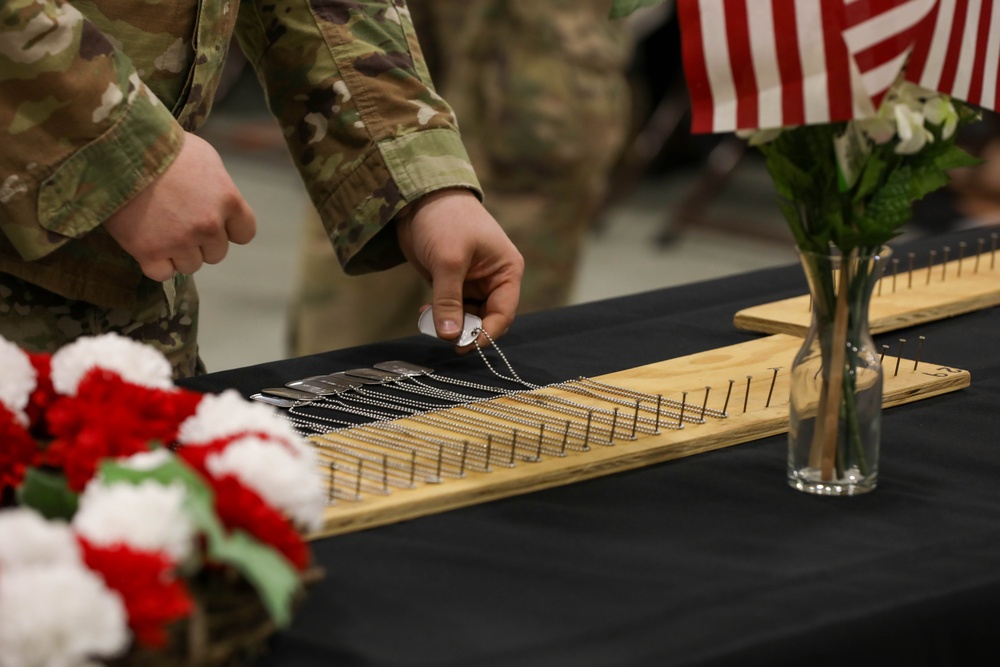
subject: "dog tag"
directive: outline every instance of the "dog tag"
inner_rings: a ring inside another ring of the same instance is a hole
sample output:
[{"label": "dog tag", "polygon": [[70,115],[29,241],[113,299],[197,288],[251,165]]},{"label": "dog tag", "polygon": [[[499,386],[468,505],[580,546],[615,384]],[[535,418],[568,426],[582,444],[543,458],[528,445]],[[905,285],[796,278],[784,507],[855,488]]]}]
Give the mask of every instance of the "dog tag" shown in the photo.
[{"label": "dog tag", "polygon": [[288,399],[295,401],[309,401],[316,400],[317,396],[316,394],[309,392],[287,387],[274,387],[261,389],[261,393],[268,396],[277,397]]},{"label": "dog tag", "polygon": [[250,399],[271,405],[284,408],[288,408],[296,406],[301,402],[288,399],[264,395],[260,393],[251,395]]},{"label": "dog tag", "polygon": [[[482,321],[479,317],[465,312],[462,332],[456,341],[446,341],[461,347],[473,344],[482,326]],[[418,330],[422,333],[432,337],[439,338],[435,329],[432,312],[432,308],[427,308],[420,316],[418,320]]]},{"label": "dog tag", "polygon": [[387,380],[397,380],[400,378],[399,374],[375,368],[359,368],[343,371],[347,376],[359,379],[363,381],[368,380],[381,383]]},{"label": "dog tag", "polygon": [[313,377],[292,381],[285,384],[286,387],[308,392],[317,396],[325,396],[340,393],[342,389],[326,383],[319,382]]},{"label": "dog tag", "polygon": [[356,378],[352,379],[347,376],[342,372],[338,372],[316,377],[312,379],[314,381],[330,385],[344,391],[359,387],[365,383]]},{"label": "dog tag", "polygon": [[404,376],[430,375],[433,373],[433,369],[408,362],[396,360],[391,361],[379,362],[373,365],[375,368],[387,371]]}]

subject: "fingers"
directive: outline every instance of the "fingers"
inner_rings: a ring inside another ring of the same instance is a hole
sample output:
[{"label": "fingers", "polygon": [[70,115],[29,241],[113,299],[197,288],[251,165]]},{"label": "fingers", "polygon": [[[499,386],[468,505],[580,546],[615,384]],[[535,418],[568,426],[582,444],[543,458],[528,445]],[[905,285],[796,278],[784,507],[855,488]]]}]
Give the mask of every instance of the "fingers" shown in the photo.
[{"label": "fingers", "polygon": [[463,296],[463,286],[466,273],[466,268],[463,263],[451,263],[441,262],[436,268],[432,275],[432,286],[433,290],[432,303],[435,326],[438,336],[443,339],[454,340],[460,335],[464,319]]},{"label": "fingers", "polygon": [[171,262],[176,272],[189,275],[194,274],[204,263],[203,257],[200,248],[199,248],[171,257]]},{"label": "fingers", "polygon": [[254,237],[256,229],[254,214],[230,177],[216,151],[206,142],[195,135],[186,135],[180,151],[171,165],[158,177],[105,221],[103,226],[122,248],[136,259],[147,277],[161,282],[171,279],[175,271],[189,274],[198,271],[204,263],[215,264],[225,259],[230,242],[244,244]]},{"label": "fingers", "polygon": [[509,282],[498,285],[490,296],[486,311],[482,317],[483,321],[483,327],[494,339],[506,334],[513,321],[519,300],[519,284],[515,282]]},{"label": "fingers", "polygon": [[254,214],[244,199],[241,196],[235,203],[235,210],[227,219],[225,225],[226,236],[230,242],[242,245],[248,243],[254,238],[256,231],[256,223]]},{"label": "fingers", "polygon": [[175,272],[175,268],[173,262],[168,259],[156,259],[154,260],[140,261],[140,266],[144,275],[156,282],[165,282],[172,279]]},{"label": "fingers", "polygon": [[411,205],[408,214],[397,221],[397,237],[408,260],[429,275],[433,289],[433,306],[437,336],[453,341],[460,332],[464,318],[463,297],[475,298],[481,305],[476,309],[483,320],[483,328],[493,337],[503,335],[512,322],[516,311],[523,268],[523,258],[493,218],[482,206],[476,197],[464,190],[442,190],[427,196]]}]

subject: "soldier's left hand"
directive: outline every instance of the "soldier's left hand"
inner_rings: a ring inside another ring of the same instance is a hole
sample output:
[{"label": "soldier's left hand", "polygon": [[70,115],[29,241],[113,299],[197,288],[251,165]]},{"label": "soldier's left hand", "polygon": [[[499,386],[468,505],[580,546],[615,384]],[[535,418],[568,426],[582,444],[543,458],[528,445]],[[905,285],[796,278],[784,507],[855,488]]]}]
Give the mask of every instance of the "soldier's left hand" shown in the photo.
[{"label": "soldier's left hand", "polygon": [[462,189],[447,189],[431,193],[403,210],[397,221],[397,235],[404,254],[420,273],[431,282],[433,291],[432,304],[436,330],[439,337],[452,341],[460,335],[465,311],[483,318],[483,329],[493,338],[503,335],[512,323],[516,312],[524,266],[523,258],[499,225],[470,190]]}]

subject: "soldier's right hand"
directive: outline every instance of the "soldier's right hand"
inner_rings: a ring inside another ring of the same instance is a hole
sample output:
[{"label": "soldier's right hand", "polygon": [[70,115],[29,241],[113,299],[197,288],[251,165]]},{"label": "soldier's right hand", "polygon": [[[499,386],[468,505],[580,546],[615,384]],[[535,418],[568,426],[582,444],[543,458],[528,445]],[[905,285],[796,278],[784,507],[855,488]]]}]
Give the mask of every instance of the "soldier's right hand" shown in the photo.
[{"label": "soldier's right hand", "polygon": [[227,252],[229,242],[246,244],[254,237],[256,229],[255,216],[233,182],[214,148],[198,136],[188,133],[179,154],[165,172],[104,222],[104,227],[123,248],[138,261],[145,275],[158,282],[170,280],[175,272],[190,274],[198,270],[203,263],[214,264],[222,261]]}]

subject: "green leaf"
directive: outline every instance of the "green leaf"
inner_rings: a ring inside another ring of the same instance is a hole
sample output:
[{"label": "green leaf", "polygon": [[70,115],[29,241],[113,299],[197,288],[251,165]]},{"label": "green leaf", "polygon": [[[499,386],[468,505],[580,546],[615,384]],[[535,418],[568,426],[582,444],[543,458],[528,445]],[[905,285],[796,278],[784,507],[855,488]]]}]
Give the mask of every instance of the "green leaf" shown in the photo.
[{"label": "green leaf", "polygon": [[886,164],[884,160],[876,153],[872,153],[869,157],[858,183],[852,199],[856,202],[860,201],[875,191],[879,186]]},{"label": "green leaf", "polygon": [[26,472],[23,482],[17,493],[18,503],[23,506],[31,507],[48,519],[71,519],[78,507],[78,495],[69,489],[65,477],[61,474],[44,471],[36,468],[29,468]]},{"label": "green leaf", "polygon": [[211,552],[214,559],[232,565],[255,587],[272,619],[278,627],[283,627],[290,623],[293,597],[300,587],[300,581],[294,568],[285,557],[272,548],[258,541],[243,531],[236,531],[214,544]]},{"label": "green leaf", "polygon": [[956,145],[952,144],[934,159],[936,167],[944,171],[955,168],[975,166],[983,163],[984,160],[968,153]]},{"label": "green leaf", "polygon": [[616,19],[627,16],[643,7],[658,4],[664,0],[614,0],[610,13],[609,18]]},{"label": "green leaf", "polygon": [[809,173],[801,169],[788,157],[779,151],[765,148],[762,151],[766,159],[766,166],[771,176],[779,196],[794,202],[800,194],[811,192],[814,187],[813,179]]}]

